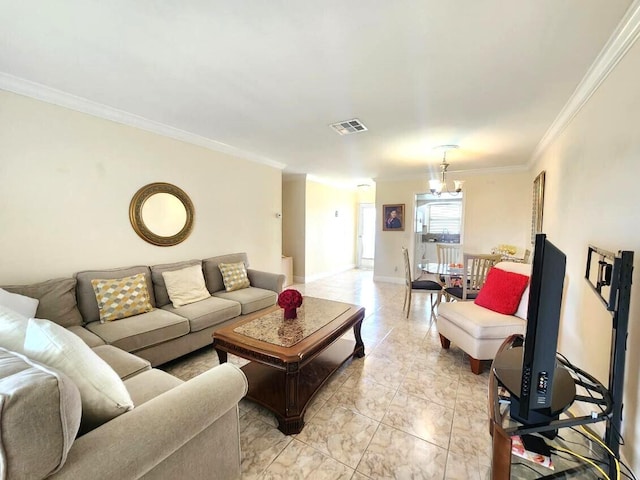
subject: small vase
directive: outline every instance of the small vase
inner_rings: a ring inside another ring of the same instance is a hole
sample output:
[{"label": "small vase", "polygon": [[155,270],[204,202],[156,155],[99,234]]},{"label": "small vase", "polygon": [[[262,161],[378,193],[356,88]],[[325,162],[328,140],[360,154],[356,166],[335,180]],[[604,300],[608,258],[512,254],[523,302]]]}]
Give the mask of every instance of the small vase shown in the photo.
[{"label": "small vase", "polygon": [[285,308],[284,311],[284,319],[293,319],[297,318],[297,309],[295,308]]}]

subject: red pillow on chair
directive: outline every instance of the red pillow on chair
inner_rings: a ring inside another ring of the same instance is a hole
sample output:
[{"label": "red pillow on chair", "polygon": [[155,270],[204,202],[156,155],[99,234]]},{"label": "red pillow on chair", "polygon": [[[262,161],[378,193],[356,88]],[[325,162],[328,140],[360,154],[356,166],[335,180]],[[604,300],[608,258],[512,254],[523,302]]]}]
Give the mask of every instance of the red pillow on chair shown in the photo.
[{"label": "red pillow on chair", "polygon": [[489,272],[485,282],[473,303],[496,312],[508,315],[513,315],[517,310],[523,293],[529,282],[528,276],[506,271],[498,268],[492,267]]}]

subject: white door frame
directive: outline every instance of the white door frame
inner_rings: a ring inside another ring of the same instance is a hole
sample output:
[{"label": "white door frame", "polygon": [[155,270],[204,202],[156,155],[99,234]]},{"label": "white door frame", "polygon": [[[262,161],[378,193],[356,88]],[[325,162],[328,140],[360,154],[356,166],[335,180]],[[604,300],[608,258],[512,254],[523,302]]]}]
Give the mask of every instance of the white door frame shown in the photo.
[{"label": "white door frame", "polygon": [[[375,210],[375,203],[360,203],[359,206],[358,229],[357,234],[356,265],[357,268],[373,268],[373,259],[363,261],[362,255],[363,251],[363,244],[362,237],[363,239],[364,220],[363,222],[365,209],[373,208]],[[374,237],[375,235],[375,227],[374,229]],[[375,245],[375,237],[373,240]]]}]

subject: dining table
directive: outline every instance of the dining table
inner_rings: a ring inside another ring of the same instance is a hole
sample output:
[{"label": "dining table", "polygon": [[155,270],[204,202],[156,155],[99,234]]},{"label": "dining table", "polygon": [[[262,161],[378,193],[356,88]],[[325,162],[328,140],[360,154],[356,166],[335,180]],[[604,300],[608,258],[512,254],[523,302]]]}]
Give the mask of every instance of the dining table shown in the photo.
[{"label": "dining table", "polygon": [[461,282],[464,271],[464,267],[463,264],[448,264],[427,262],[428,263],[417,264],[422,273],[420,279],[427,277],[434,277],[446,287],[456,286]]}]

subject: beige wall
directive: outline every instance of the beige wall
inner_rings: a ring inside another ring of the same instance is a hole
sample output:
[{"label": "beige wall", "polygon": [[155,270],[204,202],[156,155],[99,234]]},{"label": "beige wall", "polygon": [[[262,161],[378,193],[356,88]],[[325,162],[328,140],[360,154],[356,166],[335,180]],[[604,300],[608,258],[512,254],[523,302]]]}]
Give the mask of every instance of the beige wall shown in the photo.
[{"label": "beige wall", "polygon": [[532,177],[542,170],[546,170],[546,186],[543,229],[551,241],[567,254],[567,281],[559,348],[571,361],[603,381],[607,380],[611,324],[611,319],[584,280],[587,245],[593,244],[610,251],[635,250],[635,280],[632,292],[623,421],[623,433],[626,443],[622,449],[635,471],[640,471],[640,413],[638,409],[639,383],[637,366],[640,359],[640,329],[637,322],[640,304],[640,287],[637,277],[640,255],[640,210],[637,206],[640,196],[637,185],[640,178],[640,90],[636,84],[640,75],[640,45],[636,43],[563,132],[533,168]]},{"label": "beige wall", "polygon": [[296,282],[302,282],[305,276],[305,248],[306,190],[306,175],[298,175],[284,180],[282,185],[283,219],[283,254],[293,258],[293,263],[294,277]]},{"label": "beige wall", "polygon": [[[177,261],[245,250],[254,268],[280,271],[281,239],[281,223],[274,213],[281,211],[281,172],[277,169],[241,159],[0,90],[0,212],[2,264],[0,283],[31,282],[59,276],[68,276],[79,270]],[[170,182],[183,189],[190,197],[195,207],[195,224],[191,236],[182,244],[172,247],[159,247],[146,243],[135,234],[129,222],[128,211],[131,197],[143,185],[158,181]]]},{"label": "beige wall", "polygon": [[465,179],[464,190],[464,216],[463,235],[464,251],[471,253],[489,253],[492,247],[501,244],[509,244],[524,248],[529,248],[531,244],[530,238],[532,185],[527,171],[516,173],[479,175],[460,177]]},{"label": "beige wall", "polygon": [[306,260],[305,275],[306,281],[340,271],[354,267],[357,211],[357,194],[352,190],[339,188],[307,180],[306,189]]},{"label": "beige wall", "polygon": [[314,181],[303,175],[288,177],[283,183],[283,242],[285,255],[294,256],[294,277],[296,282],[302,283],[354,267],[355,255],[358,195],[356,191],[332,186]]},{"label": "beige wall", "polygon": [[[505,243],[526,247],[530,245],[531,204],[532,189],[529,174],[525,172],[467,175],[448,175],[449,183],[456,179],[465,180],[464,189],[464,214],[463,237],[464,251],[472,253],[488,253],[493,246]],[[382,208],[384,204],[393,204],[404,203],[406,218],[404,232],[383,231],[379,222],[376,231],[376,248],[374,272],[374,279],[401,283],[404,278],[401,253],[401,246],[414,250],[413,219],[415,215],[415,195],[427,192],[427,178],[390,181],[377,180],[376,185],[376,207],[378,211],[378,222],[382,221]]]}]

